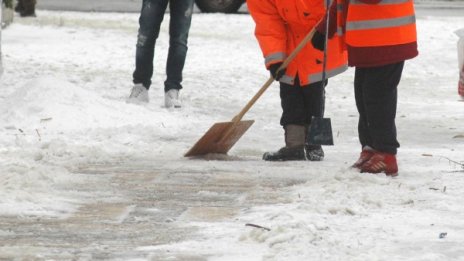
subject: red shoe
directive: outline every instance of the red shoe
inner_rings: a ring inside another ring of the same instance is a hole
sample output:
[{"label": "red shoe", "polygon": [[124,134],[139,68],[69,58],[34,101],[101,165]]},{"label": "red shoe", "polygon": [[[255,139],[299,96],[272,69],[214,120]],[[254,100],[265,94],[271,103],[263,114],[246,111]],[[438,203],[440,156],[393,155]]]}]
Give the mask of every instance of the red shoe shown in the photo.
[{"label": "red shoe", "polygon": [[396,158],[397,157],[393,154],[378,152],[374,152],[371,158],[360,167],[361,173],[380,173],[382,172],[389,176],[393,177],[398,175],[398,168]]},{"label": "red shoe", "polygon": [[373,156],[375,151],[371,149],[363,149],[358,160],[350,167],[354,168],[361,169],[361,166],[366,162]]}]

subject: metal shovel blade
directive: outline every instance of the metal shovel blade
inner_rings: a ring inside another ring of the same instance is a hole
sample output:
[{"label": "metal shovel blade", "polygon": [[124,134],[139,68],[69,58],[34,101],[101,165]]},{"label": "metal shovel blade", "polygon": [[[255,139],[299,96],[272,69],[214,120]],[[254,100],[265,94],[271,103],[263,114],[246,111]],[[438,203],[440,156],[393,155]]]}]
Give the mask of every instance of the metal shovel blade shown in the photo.
[{"label": "metal shovel blade", "polygon": [[333,138],[331,123],[331,122],[330,118],[313,117],[311,121],[310,129],[308,133],[308,143],[312,145],[334,145]]},{"label": "metal shovel blade", "polygon": [[184,156],[186,157],[199,156],[211,153],[226,154],[242,136],[249,128],[254,122],[254,120],[247,120],[249,121],[229,122],[225,122],[215,123],[196,143]]}]

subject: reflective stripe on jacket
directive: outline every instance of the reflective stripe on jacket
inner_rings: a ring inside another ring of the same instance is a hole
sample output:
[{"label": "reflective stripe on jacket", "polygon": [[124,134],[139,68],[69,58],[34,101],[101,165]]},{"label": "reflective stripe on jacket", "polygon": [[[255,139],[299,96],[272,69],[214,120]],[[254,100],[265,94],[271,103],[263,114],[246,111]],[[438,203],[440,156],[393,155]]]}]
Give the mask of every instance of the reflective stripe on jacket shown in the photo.
[{"label": "reflective stripe on jacket", "polygon": [[380,0],[380,3],[372,4],[364,3],[359,0],[349,0],[349,6],[346,21],[346,43],[351,46],[356,47],[367,47],[397,45],[417,42],[416,23],[413,0]]},{"label": "reflective stripe on jacket", "polygon": [[[265,60],[265,64],[267,68],[272,64],[284,61],[287,56],[291,53],[302,40],[317,24],[325,14],[325,9],[324,0],[247,0],[248,8],[256,24],[255,33]],[[322,70],[323,52],[313,48],[312,44],[308,43],[288,66],[286,70],[286,74],[279,80],[281,82],[293,85],[297,74],[302,87],[322,80]],[[347,56],[346,51],[342,49],[343,44],[339,34],[337,34],[328,42],[327,77],[332,77],[346,70],[347,68]]]}]

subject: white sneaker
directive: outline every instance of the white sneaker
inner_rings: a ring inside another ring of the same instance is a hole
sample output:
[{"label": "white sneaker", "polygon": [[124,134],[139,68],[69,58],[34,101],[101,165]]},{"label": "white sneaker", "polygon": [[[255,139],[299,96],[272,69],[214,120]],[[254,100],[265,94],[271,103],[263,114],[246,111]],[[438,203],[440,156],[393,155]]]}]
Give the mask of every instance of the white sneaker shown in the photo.
[{"label": "white sneaker", "polygon": [[179,90],[175,89],[172,89],[167,92],[165,92],[165,107],[168,108],[174,107],[175,108],[181,108],[182,105],[179,96]]},{"label": "white sneaker", "polygon": [[148,90],[141,84],[135,84],[132,89],[129,97],[127,100],[128,103],[143,103],[141,102],[148,103],[149,101]]}]

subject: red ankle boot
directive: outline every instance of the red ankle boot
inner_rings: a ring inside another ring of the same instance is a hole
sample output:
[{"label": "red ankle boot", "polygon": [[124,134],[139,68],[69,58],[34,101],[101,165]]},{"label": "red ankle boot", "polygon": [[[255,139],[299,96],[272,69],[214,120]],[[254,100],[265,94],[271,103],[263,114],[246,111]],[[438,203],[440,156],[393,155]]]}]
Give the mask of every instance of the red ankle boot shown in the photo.
[{"label": "red ankle boot", "polygon": [[354,168],[361,169],[361,166],[366,162],[373,156],[375,151],[371,149],[363,149],[361,153],[360,152],[360,156],[358,159],[351,167]]},{"label": "red ankle boot", "polygon": [[389,176],[393,177],[398,175],[398,168],[396,158],[397,157],[393,154],[379,152],[375,151],[368,161],[361,165],[360,169],[362,173],[380,173],[382,172]]}]

